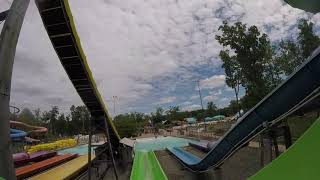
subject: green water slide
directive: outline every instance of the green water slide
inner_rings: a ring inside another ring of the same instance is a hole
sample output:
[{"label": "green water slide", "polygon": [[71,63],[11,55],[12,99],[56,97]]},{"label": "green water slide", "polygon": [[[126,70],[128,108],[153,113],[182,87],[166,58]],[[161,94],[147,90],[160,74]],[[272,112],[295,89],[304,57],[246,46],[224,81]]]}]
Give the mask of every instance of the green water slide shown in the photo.
[{"label": "green water slide", "polygon": [[320,145],[319,141],[320,135],[320,117],[305,133],[302,137],[299,138],[297,142],[284,153],[275,160],[270,164],[253,176],[248,179],[250,180],[271,180],[275,179],[286,180],[311,180],[320,179]]},{"label": "green water slide", "polygon": [[145,152],[140,151],[136,151],[136,152],[132,169],[131,174],[130,180],[139,180],[143,179],[148,180],[167,180],[167,178],[164,172],[161,167],[161,166],[156,157],[154,152],[153,151]]}]

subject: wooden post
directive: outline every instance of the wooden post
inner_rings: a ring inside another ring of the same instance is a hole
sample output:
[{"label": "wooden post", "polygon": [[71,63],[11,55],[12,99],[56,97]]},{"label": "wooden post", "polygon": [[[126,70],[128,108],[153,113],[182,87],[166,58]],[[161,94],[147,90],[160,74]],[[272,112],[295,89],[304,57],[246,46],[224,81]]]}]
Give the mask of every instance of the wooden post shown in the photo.
[{"label": "wooden post", "polygon": [[15,172],[13,164],[10,136],[9,111],[9,107],[12,73],[14,60],[18,39],[24,18],[29,2],[29,0],[14,0],[7,15],[0,37],[0,168],[0,177],[7,179],[16,179]]},{"label": "wooden post", "polygon": [[264,145],[263,136],[264,135],[260,134],[260,144],[259,142],[260,146],[260,164],[261,168],[264,167]]},{"label": "wooden post", "polygon": [[276,159],[279,155],[280,154],[278,145],[276,132],[275,132],[271,134],[272,139],[274,148],[275,150],[275,157]]},{"label": "wooden post", "polygon": [[221,180],[222,178],[222,168],[220,167],[218,167],[214,169],[214,179]]},{"label": "wooden post", "polygon": [[292,139],[290,130],[289,126],[285,126],[283,127],[284,135],[286,149],[288,149],[292,144]]}]

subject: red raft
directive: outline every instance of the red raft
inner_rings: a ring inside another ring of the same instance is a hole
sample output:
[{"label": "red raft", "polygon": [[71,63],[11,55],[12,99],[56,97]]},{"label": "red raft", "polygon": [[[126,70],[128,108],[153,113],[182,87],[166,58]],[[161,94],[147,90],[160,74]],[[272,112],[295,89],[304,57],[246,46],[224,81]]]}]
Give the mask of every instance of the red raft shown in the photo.
[{"label": "red raft", "polygon": [[46,160],[42,161],[29,165],[22,167],[16,169],[16,175],[17,179],[24,179],[48,169],[75,158],[79,156],[76,154],[66,154],[64,155],[59,155]]},{"label": "red raft", "polygon": [[18,167],[26,164],[30,162],[37,162],[53,157],[57,155],[57,152],[51,151],[38,151],[40,152],[36,152],[30,155],[27,154],[29,153],[22,152],[24,153],[19,153],[13,154],[14,163],[16,167]]}]

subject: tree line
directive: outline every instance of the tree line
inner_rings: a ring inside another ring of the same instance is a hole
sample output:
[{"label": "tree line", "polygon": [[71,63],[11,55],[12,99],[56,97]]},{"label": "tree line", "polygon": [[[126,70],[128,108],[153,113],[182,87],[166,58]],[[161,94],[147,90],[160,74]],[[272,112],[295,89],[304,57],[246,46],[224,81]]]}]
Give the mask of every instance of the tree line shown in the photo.
[{"label": "tree line", "polygon": [[69,112],[60,112],[59,107],[54,105],[50,110],[46,111],[41,111],[40,108],[36,109],[32,111],[28,108],[24,108],[19,114],[13,113],[10,114],[10,120],[20,121],[26,123],[30,125],[38,126],[42,126],[48,128],[48,134],[56,137],[63,136],[70,136],[78,134],[88,134],[88,126],[90,118],[90,113],[85,106],[78,106],[72,105],[69,110]]},{"label": "tree line", "polygon": [[232,106],[223,108],[219,108],[212,102],[208,102],[206,108],[202,110],[202,109],[195,110],[189,111],[181,111],[179,106],[173,106],[166,110],[158,106],[155,111],[147,114],[146,113],[134,112],[117,115],[114,119],[115,124],[120,135],[120,136],[127,137],[136,136],[143,132],[144,125],[150,125],[157,128],[166,128],[178,125],[186,118],[195,117],[197,121],[202,122],[205,117],[212,117],[216,115],[220,115],[231,116],[238,111]]}]

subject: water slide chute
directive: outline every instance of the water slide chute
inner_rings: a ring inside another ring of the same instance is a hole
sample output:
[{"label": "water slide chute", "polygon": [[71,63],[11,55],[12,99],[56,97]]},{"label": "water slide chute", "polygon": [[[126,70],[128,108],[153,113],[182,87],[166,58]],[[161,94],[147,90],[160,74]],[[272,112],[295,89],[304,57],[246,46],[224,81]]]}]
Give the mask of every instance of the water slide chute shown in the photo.
[{"label": "water slide chute", "polygon": [[318,0],[285,0],[285,2],[292,6],[292,7],[301,9],[307,11],[307,12],[316,13],[320,11],[320,1]]},{"label": "water slide chute", "polygon": [[40,14],[41,18],[50,40],[59,58],[59,59],[65,70],[74,87],[92,116],[92,123],[96,131],[105,131],[105,125],[108,125],[112,147],[115,148],[119,146],[120,137],[104,103],[103,99],[99,92],[91,71],[88,64],[87,59],[81,45],[80,39],[77,33],[74,21],[68,0],[35,0],[36,4]]},{"label": "water slide chute", "polygon": [[25,136],[27,136],[27,133],[24,131],[16,129],[10,129],[10,136],[13,141],[20,141],[24,140]]},{"label": "water slide chute", "polygon": [[28,124],[16,121],[10,121],[10,128],[17,129],[21,131],[23,131],[27,133],[28,134],[24,136],[34,137],[38,137],[44,135],[48,132],[48,129],[44,127],[28,125]]}]

